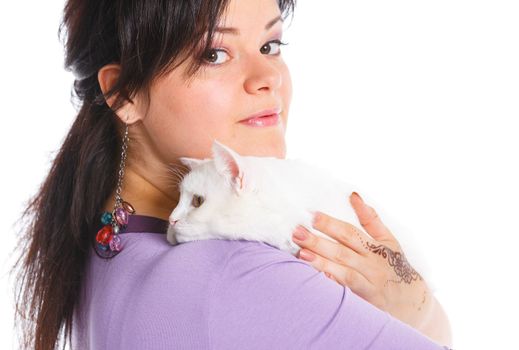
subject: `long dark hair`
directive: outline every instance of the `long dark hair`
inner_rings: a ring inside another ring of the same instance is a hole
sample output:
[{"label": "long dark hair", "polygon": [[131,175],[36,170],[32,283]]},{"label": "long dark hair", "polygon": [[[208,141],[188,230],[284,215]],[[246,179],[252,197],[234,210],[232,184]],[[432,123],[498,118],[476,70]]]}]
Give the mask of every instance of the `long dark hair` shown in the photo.
[{"label": "long dark hair", "polygon": [[[16,312],[14,324],[22,323],[20,345],[25,349],[49,350],[58,347],[63,337],[63,349],[72,338],[73,312],[76,308],[91,241],[98,223],[100,211],[116,186],[123,124],[114,113],[140,91],[149,98],[149,88],[154,79],[166,74],[190,57],[194,57],[188,69],[186,78],[192,77],[199,69],[205,53],[212,47],[214,28],[225,11],[229,0],[67,0],[58,32],[59,39],[65,26],[65,69],[73,72],[75,77],[71,97],[78,105],[78,114],[37,193],[29,200],[20,218],[24,223],[16,250],[20,250],[20,255],[10,272],[17,271],[15,291]],[[122,67],[117,82],[104,95],[99,85],[97,74],[100,68],[109,63],[118,63]],[[294,12],[295,0],[277,0],[283,18]],[[116,96],[112,105],[108,106],[105,99]]]}]

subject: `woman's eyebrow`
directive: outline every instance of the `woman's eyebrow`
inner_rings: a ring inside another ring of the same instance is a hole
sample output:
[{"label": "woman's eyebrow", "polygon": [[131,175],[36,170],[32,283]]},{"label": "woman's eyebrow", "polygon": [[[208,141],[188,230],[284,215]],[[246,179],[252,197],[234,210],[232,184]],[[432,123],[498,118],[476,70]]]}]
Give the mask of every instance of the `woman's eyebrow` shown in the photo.
[{"label": "woman's eyebrow", "polygon": [[[239,29],[232,27],[215,27],[215,32],[223,33],[227,33],[235,35],[239,35]],[[266,30],[270,29],[271,27],[279,21],[283,22],[283,20],[281,16],[279,16],[271,20],[266,24],[265,29]]]}]

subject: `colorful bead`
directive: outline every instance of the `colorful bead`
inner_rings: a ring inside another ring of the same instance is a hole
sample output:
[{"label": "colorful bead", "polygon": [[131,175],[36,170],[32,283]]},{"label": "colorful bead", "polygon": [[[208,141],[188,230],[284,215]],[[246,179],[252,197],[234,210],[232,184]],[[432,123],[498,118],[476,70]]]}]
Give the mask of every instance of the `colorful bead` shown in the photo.
[{"label": "colorful bead", "polygon": [[135,212],[135,210],[133,206],[129,203],[125,201],[122,202],[122,207],[130,214],[134,214]]},{"label": "colorful bead", "polygon": [[98,232],[96,236],[96,241],[100,244],[104,245],[108,245],[112,239],[113,235],[113,229],[111,225],[104,225]]},{"label": "colorful bead", "polygon": [[114,235],[112,240],[110,241],[109,246],[112,251],[120,251],[121,249],[121,241],[118,235]]},{"label": "colorful bead", "polygon": [[119,225],[124,226],[126,226],[128,222],[128,212],[127,212],[122,208],[120,207],[115,210],[115,215],[116,221]]},{"label": "colorful bead", "polygon": [[109,212],[105,212],[102,214],[101,221],[103,225],[105,225],[110,224],[112,220],[112,214]]},{"label": "colorful bead", "polygon": [[97,245],[99,249],[104,250],[102,251],[107,251],[109,247],[110,246],[100,244],[98,243]]}]

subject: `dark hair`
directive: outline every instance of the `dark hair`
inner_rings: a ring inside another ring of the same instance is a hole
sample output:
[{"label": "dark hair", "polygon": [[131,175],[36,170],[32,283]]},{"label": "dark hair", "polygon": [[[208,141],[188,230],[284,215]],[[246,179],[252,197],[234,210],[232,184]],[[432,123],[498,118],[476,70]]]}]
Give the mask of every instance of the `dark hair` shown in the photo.
[{"label": "dark hair", "polygon": [[[16,278],[15,296],[16,308],[15,323],[22,322],[22,335],[19,345],[26,349],[49,350],[58,347],[63,336],[63,349],[72,338],[73,313],[78,304],[82,281],[91,242],[96,233],[100,212],[116,185],[123,125],[114,112],[139,92],[144,92],[149,100],[149,88],[154,79],[166,74],[190,57],[194,57],[187,71],[186,78],[192,77],[200,68],[203,55],[212,45],[214,29],[227,7],[227,0],[67,0],[58,32],[58,38],[66,26],[65,53],[65,68],[75,74],[71,98],[80,102],[77,117],[50,167],[50,171],[37,192],[28,202],[20,218],[24,223],[17,247],[21,252],[11,271],[19,268]],[[118,63],[122,67],[117,82],[104,95],[99,85],[97,74],[100,68],[109,63]],[[295,0],[277,0],[283,19],[295,10]],[[114,103],[109,107],[105,100],[116,94]]]}]

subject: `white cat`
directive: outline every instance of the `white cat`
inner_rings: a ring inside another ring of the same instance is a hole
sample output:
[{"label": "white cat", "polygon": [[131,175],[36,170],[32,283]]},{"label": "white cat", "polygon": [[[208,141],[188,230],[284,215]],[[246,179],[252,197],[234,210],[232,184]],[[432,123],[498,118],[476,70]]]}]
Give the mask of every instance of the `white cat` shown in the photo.
[{"label": "white cat", "polygon": [[[292,239],[292,233],[299,223],[317,236],[336,242],[333,238],[312,228],[313,211],[320,211],[361,228],[359,221],[349,201],[353,186],[330,175],[324,170],[308,164],[300,160],[268,157],[243,156],[215,140],[212,146],[213,159],[199,159],[183,157],[178,159],[190,169],[179,184],[180,194],[179,203],[170,215],[167,239],[173,245],[183,242],[208,239],[218,239],[260,241],[295,255],[300,248]],[[399,230],[397,239],[410,263],[424,278],[428,271],[428,266],[422,256],[417,239],[405,234]],[[408,251],[412,245],[413,251]]]},{"label": "white cat", "polygon": [[352,186],[329,176],[322,170],[298,160],[267,157],[243,156],[215,140],[212,145],[213,159],[180,158],[181,162],[189,167],[190,171],[179,184],[181,200],[170,215],[167,239],[171,244],[196,240],[211,239],[240,239],[264,242],[294,255],[301,248],[292,239],[291,234],[299,223],[316,235],[337,242],[336,240],[312,228],[313,212],[317,210],[356,225],[359,220],[349,202]]}]

